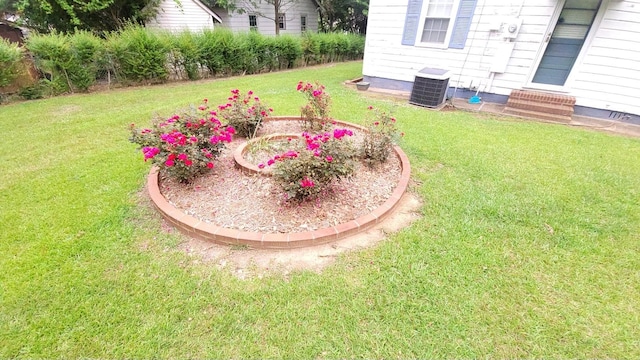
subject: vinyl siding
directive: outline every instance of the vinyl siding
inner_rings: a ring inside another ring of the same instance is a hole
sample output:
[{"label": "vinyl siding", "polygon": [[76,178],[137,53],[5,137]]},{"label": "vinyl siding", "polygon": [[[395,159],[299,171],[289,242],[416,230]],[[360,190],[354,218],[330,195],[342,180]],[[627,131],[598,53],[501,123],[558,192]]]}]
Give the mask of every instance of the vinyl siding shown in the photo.
[{"label": "vinyl siding", "polygon": [[214,24],[212,16],[196,2],[189,0],[181,0],[179,6],[174,0],[163,0],[159,6],[159,10],[155,19],[150,21],[146,24],[147,28],[163,29],[173,31],[178,31],[187,30],[197,32],[207,29],[214,29]]},{"label": "vinyl siding", "polygon": [[[371,0],[370,5],[363,71],[363,75],[375,78],[413,82],[416,72],[425,67],[448,69],[452,71],[450,86],[468,88],[472,81],[481,91],[508,96],[511,90],[527,88],[541,52],[543,42],[548,31],[553,28],[552,19],[558,0],[519,0],[515,1],[479,0],[464,49],[446,49],[401,45],[408,0]],[[640,115],[640,106],[633,95],[640,93],[640,0],[603,0],[604,11],[600,22],[595,23],[583,54],[576,63],[565,88],[566,93],[576,97],[577,105],[630,113]],[[493,55],[503,39],[497,31],[491,31],[492,25],[508,17],[520,17],[523,22],[504,73],[497,73],[490,85],[490,68],[493,62]]]},{"label": "vinyl siding", "polygon": [[[301,15],[307,15],[307,31],[317,32],[318,28],[318,15],[317,10],[312,0],[302,0],[283,9],[286,15],[286,29],[280,30],[280,34],[301,34]],[[242,14],[236,13],[230,13],[223,9],[216,8],[215,11],[223,17],[223,26],[230,29],[235,32],[242,32],[249,31],[249,15],[253,12],[247,12]],[[275,18],[273,5],[263,2],[259,4],[260,6],[259,11],[269,18],[258,16],[257,19],[259,33],[266,35],[275,35],[275,22],[271,19]]]}]

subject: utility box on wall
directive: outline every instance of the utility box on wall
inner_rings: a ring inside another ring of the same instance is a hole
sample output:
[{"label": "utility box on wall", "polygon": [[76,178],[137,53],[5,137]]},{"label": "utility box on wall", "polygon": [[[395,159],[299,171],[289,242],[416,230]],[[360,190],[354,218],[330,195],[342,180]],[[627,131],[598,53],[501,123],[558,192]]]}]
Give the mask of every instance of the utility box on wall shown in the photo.
[{"label": "utility box on wall", "polygon": [[416,74],[410,98],[409,103],[416,105],[434,108],[443,104],[445,100],[451,73],[450,71],[442,69],[428,68],[423,68]]}]

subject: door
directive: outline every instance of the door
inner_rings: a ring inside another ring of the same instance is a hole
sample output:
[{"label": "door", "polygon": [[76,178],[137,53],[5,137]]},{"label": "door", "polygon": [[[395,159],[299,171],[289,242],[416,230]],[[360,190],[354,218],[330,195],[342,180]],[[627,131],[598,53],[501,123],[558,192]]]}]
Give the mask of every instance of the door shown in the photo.
[{"label": "door", "polygon": [[533,77],[532,83],[541,85],[564,86],[583,46],[596,17],[602,1],[598,0],[566,0],[562,8],[553,31],[546,37],[546,47]]}]

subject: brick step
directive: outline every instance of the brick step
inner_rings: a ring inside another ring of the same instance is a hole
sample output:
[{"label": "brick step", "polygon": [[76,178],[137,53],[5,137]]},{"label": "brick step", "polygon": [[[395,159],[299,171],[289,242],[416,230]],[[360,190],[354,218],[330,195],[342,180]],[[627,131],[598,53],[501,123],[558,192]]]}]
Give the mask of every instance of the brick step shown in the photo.
[{"label": "brick step", "polygon": [[566,116],[547,113],[543,112],[511,108],[505,108],[503,113],[526,118],[530,118],[549,121],[554,122],[566,123],[570,123],[572,119],[571,116]]},{"label": "brick step", "polygon": [[506,107],[512,109],[533,111],[547,113],[555,115],[568,116],[570,117],[574,111],[573,105],[563,104],[562,105],[529,100],[519,99],[514,99],[510,97],[508,100]]},{"label": "brick step", "polygon": [[552,104],[563,105],[567,105],[571,106],[575,105],[575,97],[564,95],[552,93],[547,93],[538,91],[524,90],[512,90],[509,97],[511,99],[515,99],[538,102]]}]

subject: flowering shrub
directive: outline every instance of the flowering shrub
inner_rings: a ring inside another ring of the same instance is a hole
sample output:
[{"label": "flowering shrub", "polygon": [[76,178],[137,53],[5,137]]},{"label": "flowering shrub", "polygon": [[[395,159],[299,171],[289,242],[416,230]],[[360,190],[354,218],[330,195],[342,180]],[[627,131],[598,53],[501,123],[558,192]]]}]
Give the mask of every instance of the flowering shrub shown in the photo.
[{"label": "flowering shrub", "polygon": [[329,116],[330,98],[329,94],[325,92],[325,86],[317,82],[315,85],[308,83],[304,83],[300,81],[297,86],[297,90],[305,95],[307,99],[307,104],[301,108],[301,112],[305,127],[306,128],[312,130],[319,130],[325,127],[329,122]]},{"label": "flowering shrub", "polygon": [[316,135],[312,135],[306,132],[302,134],[301,138],[295,143],[294,148],[269,160],[266,164],[259,164],[260,169],[266,166],[274,166],[273,178],[282,188],[290,199],[296,199],[301,200],[305,198],[318,195],[329,186],[332,181],[341,178],[350,176],[354,170],[352,159],[355,155],[355,149],[350,141],[342,139],[346,136],[353,136],[352,131],[347,129],[335,129],[331,132],[327,132]]},{"label": "flowering shrub", "polygon": [[239,89],[231,90],[231,95],[228,99],[228,103],[219,106],[219,115],[226,123],[234,128],[238,135],[248,138],[253,138],[260,127],[264,118],[268,117],[273,110],[261,102],[260,98],[254,95],[253,91],[248,91],[246,95],[241,96]]},{"label": "flowering shrub", "polygon": [[196,112],[180,115],[175,115],[165,120],[161,119],[153,119],[151,128],[137,128],[135,124],[131,124],[131,136],[130,141],[139,145],[145,161],[150,160],[161,169],[165,170],[168,175],[177,179],[182,182],[187,182],[214,167],[214,161],[225,146],[224,142],[230,142],[235,131],[232,126],[222,126],[221,122],[217,119],[214,111],[208,111],[205,98],[205,105],[200,106]]},{"label": "flowering shrub", "polygon": [[365,162],[371,166],[377,163],[385,162],[390,154],[393,144],[404,134],[399,134],[396,128],[396,119],[385,112],[369,106],[370,118],[368,128],[368,132],[365,133],[364,140],[362,144],[361,154]]}]

